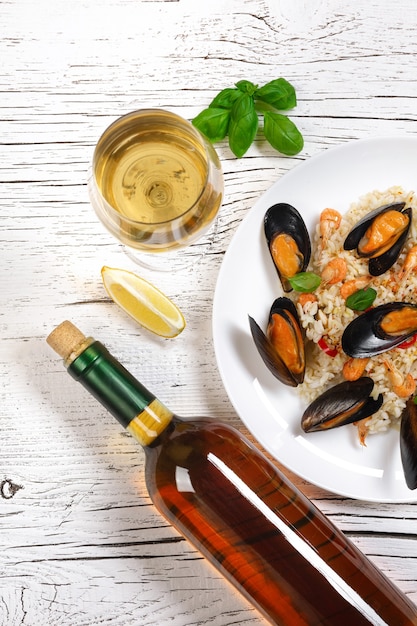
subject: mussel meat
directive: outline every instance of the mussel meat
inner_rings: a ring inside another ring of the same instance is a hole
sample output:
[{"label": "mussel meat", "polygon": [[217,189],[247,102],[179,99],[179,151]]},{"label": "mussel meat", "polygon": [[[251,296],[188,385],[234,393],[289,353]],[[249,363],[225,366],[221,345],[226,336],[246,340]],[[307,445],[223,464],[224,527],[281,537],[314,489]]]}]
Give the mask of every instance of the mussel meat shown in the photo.
[{"label": "mussel meat", "polygon": [[411,397],[407,402],[401,417],[400,438],[400,451],[405,480],[408,488],[411,490],[417,489],[417,406]]},{"label": "mussel meat", "polygon": [[373,380],[369,377],[362,377],[354,381],[345,381],[332,387],[324,392],[311,403],[304,412],[301,421],[302,429],[306,432],[326,430],[362,420],[372,415],[382,406],[383,400],[381,393],[376,400],[370,396],[374,386]]},{"label": "mussel meat", "polygon": [[343,333],[341,342],[343,351],[349,356],[355,358],[365,358],[377,355],[392,349],[399,345],[417,333],[417,305],[405,302],[392,302],[380,305],[365,312],[348,324]]},{"label": "mussel meat", "polygon": [[292,205],[285,203],[279,203],[270,207],[264,216],[264,230],[271,256],[285,292],[290,292],[292,288],[288,280],[296,274],[306,270],[311,256],[311,241],[305,224],[301,215]]},{"label": "mussel meat", "polygon": [[373,276],[379,276],[388,270],[397,260],[406,240],[412,220],[412,208],[405,208],[405,202],[388,204],[371,211],[354,226],[347,236],[344,242],[344,250],[356,250],[359,257],[369,258],[369,273]]},{"label": "mussel meat", "polygon": [[250,329],[256,346],[264,362],[273,375],[284,384],[294,387],[303,382],[305,369],[305,359],[304,336],[295,305],[288,297],[280,297],[273,302],[270,312],[266,335],[261,329],[253,318],[249,316]]}]

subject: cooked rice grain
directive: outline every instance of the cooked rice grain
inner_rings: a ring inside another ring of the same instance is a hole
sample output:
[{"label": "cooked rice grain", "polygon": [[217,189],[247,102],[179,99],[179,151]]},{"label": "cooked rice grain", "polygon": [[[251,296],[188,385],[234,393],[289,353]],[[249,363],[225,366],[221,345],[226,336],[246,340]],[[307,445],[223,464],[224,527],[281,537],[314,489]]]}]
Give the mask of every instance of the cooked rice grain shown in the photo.
[{"label": "cooked rice grain", "polygon": [[[313,254],[308,270],[319,274],[332,258],[345,258],[347,265],[347,273],[345,281],[368,275],[368,263],[366,259],[358,258],[354,251],[344,251],[343,243],[348,233],[357,221],[370,211],[386,204],[403,201],[413,208],[413,218],[407,242],[398,260],[390,270],[380,277],[373,277],[369,284],[378,292],[373,305],[400,300],[417,303],[417,273],[411,273],[395,293],[392,286],[397,284],[395,277],[401,268],[407,252],[417,240],[417,203],[413,192],[405,192],[401,187],[395,186],[385,191],[374,191],[365,195],[352,205],[342,219],[340,227],[329,239],[324,250],[321,249],[320,234],[318,223],[312,238]],[[345,301],[340,294],[340,284],[328,286],[320,286],[315,292],[317,302],[305,304],[304,308],[297,304],[299,315],[308,340],[308,357],[304,383],[298,387],[299,392],[307,405],[330,386],[342,381],[341,369],[348,357],[340,350],[341,336],[346,326],[357,314],[345,306]],[[395,349],[371,359],[366,366],[365,374],[371,377],[375,384],[372,396],[377,397],[380,392],[384,395],[384,403],[380,410],[368,420],[367,425],[370,433],[381,432],[398,425],[406,400],[397,396],[392,390],[383,361],[388,357],[403,376],[410,372],[417,378],[417,344],[407,349]],[[336,357],[330,357],[316,343],[323,337],[328,345],[338,347],[339,351]]]}]

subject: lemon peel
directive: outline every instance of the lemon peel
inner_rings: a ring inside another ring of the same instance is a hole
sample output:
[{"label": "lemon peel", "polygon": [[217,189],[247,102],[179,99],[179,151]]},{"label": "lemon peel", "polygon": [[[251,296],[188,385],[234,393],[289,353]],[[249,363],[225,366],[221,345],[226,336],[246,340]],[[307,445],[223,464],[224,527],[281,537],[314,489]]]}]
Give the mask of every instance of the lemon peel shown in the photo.
[{"label": "lemon peel", "polygon": [[181,312],[175,304],[163,293],[152,284],[136,274],[127,270],[104,266],[101,271],[103,284],[110,298],[141,326],[159,336],[166,338],[173,338],[180,334],[185,327],[185,320]]}]

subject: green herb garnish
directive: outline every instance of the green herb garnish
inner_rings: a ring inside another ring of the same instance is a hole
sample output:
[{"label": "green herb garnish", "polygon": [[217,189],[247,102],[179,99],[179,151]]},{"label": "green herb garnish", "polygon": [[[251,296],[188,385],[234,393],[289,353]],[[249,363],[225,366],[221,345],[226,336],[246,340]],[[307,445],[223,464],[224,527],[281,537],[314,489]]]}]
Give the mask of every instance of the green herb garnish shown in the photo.
[{"label": "green herb garnish", "polygon": [[256,112],[253,98],[247,93],[242,93],[240,97],[235,101],[230,111],[230,120],[228,129],[229,141],[229,145],[235,155],[239,158],[244,155],[254,140],[258,127],[258,116]]},{"label": "green herb garnish", "polygon": [[265,137],[272,147],[283,154],[291,156],[296,154],[302,150],[304,143],[303,137],[296,126],[287,116],[277,112],[294,108],[297,104],[295,89],[290,83],[283,78],[278,78],[260,87],[249,81],[243,80],[236,83],[234,88],[227,88],[219,92],[210,105],[192,120],[193,125],[197,128],[213,143],[220,141],[228,135],[229,147],[238,159],[244,155],[252,143],[258,130],[259,120],[259,113],[263,114],[264,120],[263,130]]},{"label": "green herb garnish", "polygon": [[321,278],[316,274],[312,272],[301,272],[288,279],[291,286],[296,292],[310,293],[314,292],[318,288],[321,283]]},{"label": "green herb garnish", "polygon": [[371,287],[366,288],[358,290],[352,294],[347,298],[345,303],[347,307],[353,310],[359,311],[363,311],[370,307],[373,303],[377,295],[376,290]]}]

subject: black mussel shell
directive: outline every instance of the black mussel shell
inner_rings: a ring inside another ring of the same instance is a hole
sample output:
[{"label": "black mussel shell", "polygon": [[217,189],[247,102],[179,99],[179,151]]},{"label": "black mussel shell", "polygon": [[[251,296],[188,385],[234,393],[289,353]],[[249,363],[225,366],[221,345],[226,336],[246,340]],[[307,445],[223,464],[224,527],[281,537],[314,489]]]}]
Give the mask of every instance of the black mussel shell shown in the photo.
[{"label": "black mussel shell", "polygon": [[412,219],[412,208],[408,208],[401,212],[408,215],[409,219],[408,226],[392,247],[383,254],[377,257],[369,259],[368,267],[369,269],[369,273],[373,276],[379,276],[385,273],[397,260],[407,239]]},{"label": "black mussel shell", "polygon": [[377,208],[367,214],[355,224],[345,239],[344,244],[344,250],[351,250],[356,248],[368,228],[374,219],[381,214],[393,210],[401,211],[405,206],[405,202],[389,204]]},{"label": "black mussel shell", "polygon": [[417,406],[411,397],[407,402],[402,414],[400,432],[400,451],[405,480],[408,488],[411,490],[417,489]]},{"label": "black mussel shell", "polygon": [[288,234],[294,241],[298,250],[300,261],[297,273],[305,271],[310,260],[311,254],[311,241],[304,221],[301,215],[292,205],[285,203],[279,203],[270,207],[267,211],[264,218],[264,230],[270,253],[285,292],[290,292],[292,288],[286,277],[282,275],[276,263],[272,254],[271,248],[276,237],[280,234]]},{"label": "black mussel shell", "polygon": [[283,357],[269,337],[264,333],[253,318],[249,315],[249,322],[252,336],[259,353],[265,364],[274,376],[284,384],[290,386],[295,387],[304,381],[305,362],[304,335],[301,327],[297,311],[295,305],[289,298],[282,297],[275,300],[270,310],[268,328],[274,323],[274,316],[280,316],[284,322],[284,326],[288,328],[288,338],[286,344],[293,342],[294,351],[298,354],[298,363],[296,369],[290,369],[286,364]]},{"label": "black mussel shell", "polygon": [[412,309],[416,311],[416,319],[417,317],[417,306],[406,302],[392,302],[377,306],[361,314],[347,325],[343,333],[341,343],[343,351],[349,356],[355,358],[365,358],[374,356],[392,349],[399,345],[412,336],[417,333],[417,326],[411,327],[405,332],[400,335],[386,333],[380,325],[388,314],[397,311]]},{"label": "black mussel shell", "polygon": [[301,420],[302,429],[306,432],[326,430],[362,420],[372,415],[382,406],[383,400],[381,393],[376,400],[369,396],[374,386],[372,379],[368,377],[362,377],[354,381],[345,381],[330,388],[314,400],[306,409]]},{"label": "black mussel shell", "polygon": [[397,260],[406,241],[411,224],[412,218],[412,208],[404,209],[406,203],[402,202],[400,203],[394,203],[382,206],[370,212],[355,225],[347,236],[344,243],[344,249],[349,250],[356,249],[359,256],[363,256],[358,250],[359,243],[368,228],[376,217],[391,210],[395,210],[407,215],[409,219],[407,227],[395,243],[390,248],[380,255],[370,259],[368,264],[369,272],[372,276],[378,276],[386,272]]}]

